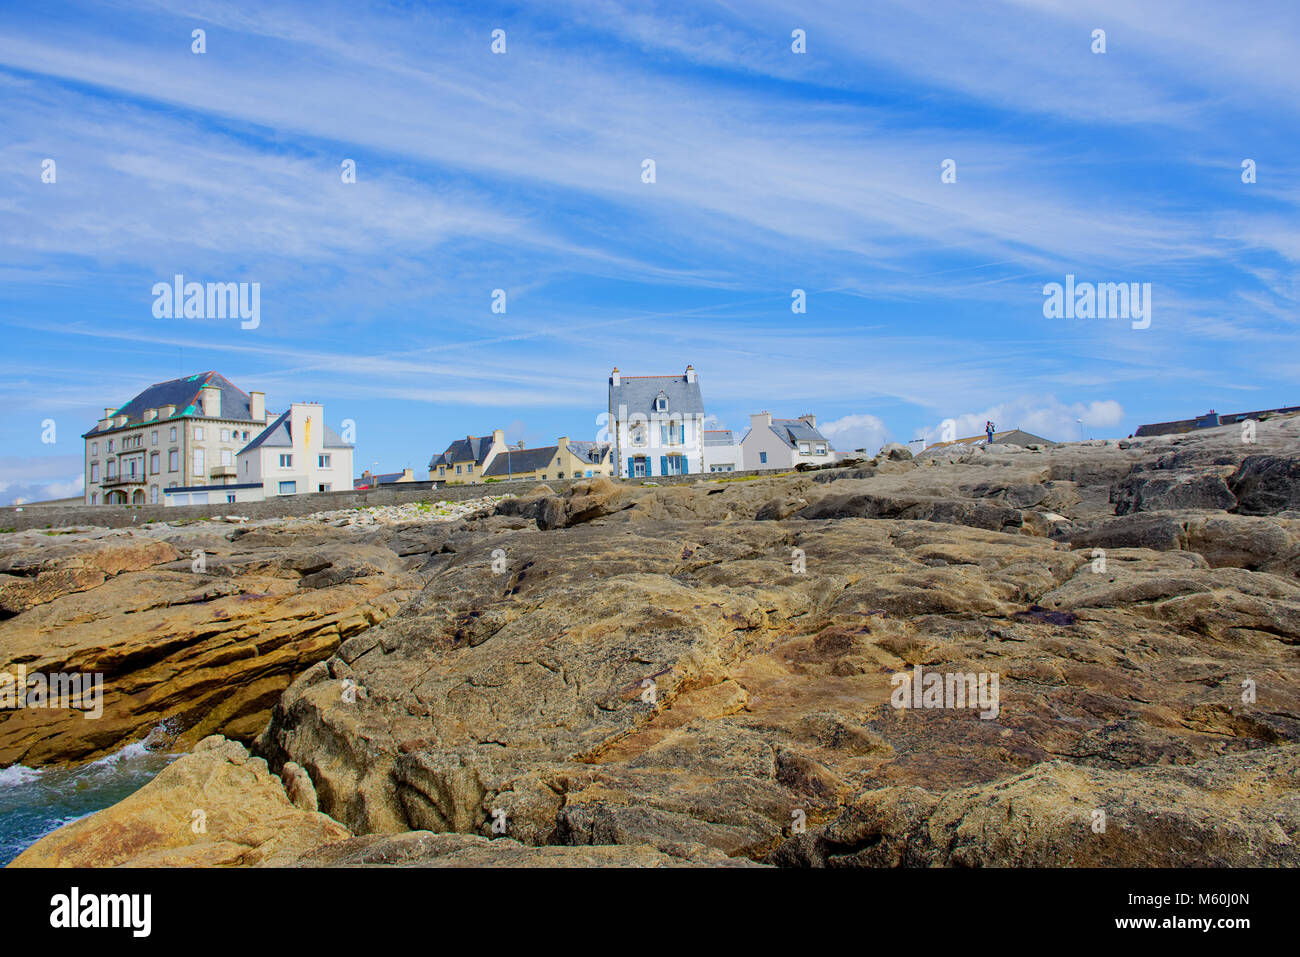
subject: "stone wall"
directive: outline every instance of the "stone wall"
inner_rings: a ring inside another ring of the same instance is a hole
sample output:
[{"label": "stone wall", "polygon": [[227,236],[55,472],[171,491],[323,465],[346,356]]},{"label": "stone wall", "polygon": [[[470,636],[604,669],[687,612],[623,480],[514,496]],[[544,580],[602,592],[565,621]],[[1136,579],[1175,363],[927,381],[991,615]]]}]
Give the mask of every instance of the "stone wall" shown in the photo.
[{"label": "stone wall", "polygon": [[[222,503],[170,507],[159,505],[130,506],[126,505],[69,506],[37,505],[0,507],[0,531],[91,526],[115,528],[137,526],[152,522],[171,522],[235,515],[256,519],[294,516],[335,509],[401,504],[420,501],[460,501],[492,495],[522,494],[541,483],[529,480],[437,487],[428,481],[385,486],[378,489],[337,491],[270,498],[260,502]],[[728,478],[779,474],[777,469],[710,475],[665,476],[644,480],[613,479],[620,484],[677,485]],[[558,492],[583,479],[548,480],[545,484]]]}]

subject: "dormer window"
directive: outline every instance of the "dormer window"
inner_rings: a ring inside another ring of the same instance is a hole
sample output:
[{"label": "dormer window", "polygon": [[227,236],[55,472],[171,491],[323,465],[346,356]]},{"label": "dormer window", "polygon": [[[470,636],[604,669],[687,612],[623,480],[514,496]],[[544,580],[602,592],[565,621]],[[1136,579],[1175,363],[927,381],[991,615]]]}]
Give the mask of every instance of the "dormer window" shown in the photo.
[{"label": "dormer window", "polygon": [[666,395],[661,391],[655,400],[654,409],[660,412],[667,411],[668,407],[668,400]]}]

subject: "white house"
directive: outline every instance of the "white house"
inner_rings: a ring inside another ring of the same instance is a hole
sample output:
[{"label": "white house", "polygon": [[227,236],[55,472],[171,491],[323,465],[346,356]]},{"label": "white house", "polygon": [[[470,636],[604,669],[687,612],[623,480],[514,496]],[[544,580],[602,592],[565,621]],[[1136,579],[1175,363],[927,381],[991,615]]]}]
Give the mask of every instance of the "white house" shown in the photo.
[{"label": "white house", "polygon": [[703,451],[704,471],[714,473],[740,471],[744,469],[742,448],[732,430],[704,430]]},{"label": "white house", "polygon": [[751,427],[741,441],[745,470],[754,470],[780,468],[787,469],[803,463],[816,464],[828,464],[838,460],[839,455],[817,428],[815,415],[807,414],[795,419],[773,419],[768,411],[750,415]]},{"label": "white house", "polygon": [[353,488],[353,448],[326,425],[322,406],[318,403],[295,403],[238,453],[238,485],[260,487],[262,497],[348,490]]},{"label": "white house", "polygon": [[698,379],[693,366],[688,365],[682,376],[622,376],[616,366],[609,377],[608,431],[614,446],[614,463],[617,475],[625,477],[649,477],[698,473],[704,470],[704,407]]}]

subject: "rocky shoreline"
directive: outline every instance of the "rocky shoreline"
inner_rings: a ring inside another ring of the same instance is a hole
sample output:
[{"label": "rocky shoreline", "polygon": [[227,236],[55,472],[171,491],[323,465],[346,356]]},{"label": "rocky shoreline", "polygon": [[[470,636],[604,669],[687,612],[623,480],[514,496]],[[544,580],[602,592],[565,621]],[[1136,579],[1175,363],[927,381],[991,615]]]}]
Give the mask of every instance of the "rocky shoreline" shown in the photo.
[{"label": "rocky shoreline", "polygon": [[[0,764],[87,761],[172,721],[180,747],[194,747],[129,799],[41,839],[12,866],[143,864],[343,865],[1224,866],[1300,865],[1300,416],[1264,420],[1251,444],[1235,426],[1155,439],[1065,444],[1049,448],[955,447],[916,457],[896,446],[865,463],[774,478],[651,488],[596,480],[432,515],[433,510],[149,529],[2,536],[0,557],[0,660],[37,669],[105,672],[104,718],[35,711],[0,713]],[[898,675],[995,677],[997,713],[896,697]]]}]

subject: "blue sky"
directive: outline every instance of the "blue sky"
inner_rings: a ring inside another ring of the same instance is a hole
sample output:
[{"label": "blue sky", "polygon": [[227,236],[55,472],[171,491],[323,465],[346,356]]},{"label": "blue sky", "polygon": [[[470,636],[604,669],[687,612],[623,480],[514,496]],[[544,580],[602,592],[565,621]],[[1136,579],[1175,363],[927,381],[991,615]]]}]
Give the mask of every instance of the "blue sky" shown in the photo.
[{"label": "blue sky", "polygon": [[[456,437],[500,427],[531,445],[596,435],[612,365],[633,376],[697,368],[709,413],[742,431],[751,412],[815,413],[841,449],[936,435],[945,418],[972,435],[986,419],[1058,438],[1125,436],[1141,422],[1300,403],[1300,160],[1300,10],[1294,3],[1016,2],[731,3],[555,2],[537,4],[131,2],[0,5],[0,316],[8,349],[0,380],[0,502],[79,493],[83,430],[155,381],[214,368],[279,411],[295,399],[323,401],[328,421],[356,420],[356,468],[418,469]],[[261,283],[261,324],[153,317],[151,286],[178,273],[199,281]],[[1045,319],[1043,286],[1072,274],[1080,281],[1151,283],[1151,328],[1115,319]],[[794,288],[807,290],[807,313],[790,312]],[[341,183],[342,160],[356,161],[357,183]],[[492,30],[505,30],[506,53],[490,52]],[[192,30],[206,30],[206,53],[192,53]],[[807,53],[791,52],[793,29],[805,30]],[[496,288],[506,290],[506,315],[490,311]],[[940,182],[943,160],[956,161],[956,183]],[[1092,53],[1094,29],[1106,30],[1106,53]],[[44,159],[56,160],[56,182],[41,182]],[[1256,161],[1257,183],[1241,182],[1246,158]],[[645,158],[656,161],[656,182],[641,181]]]}]

